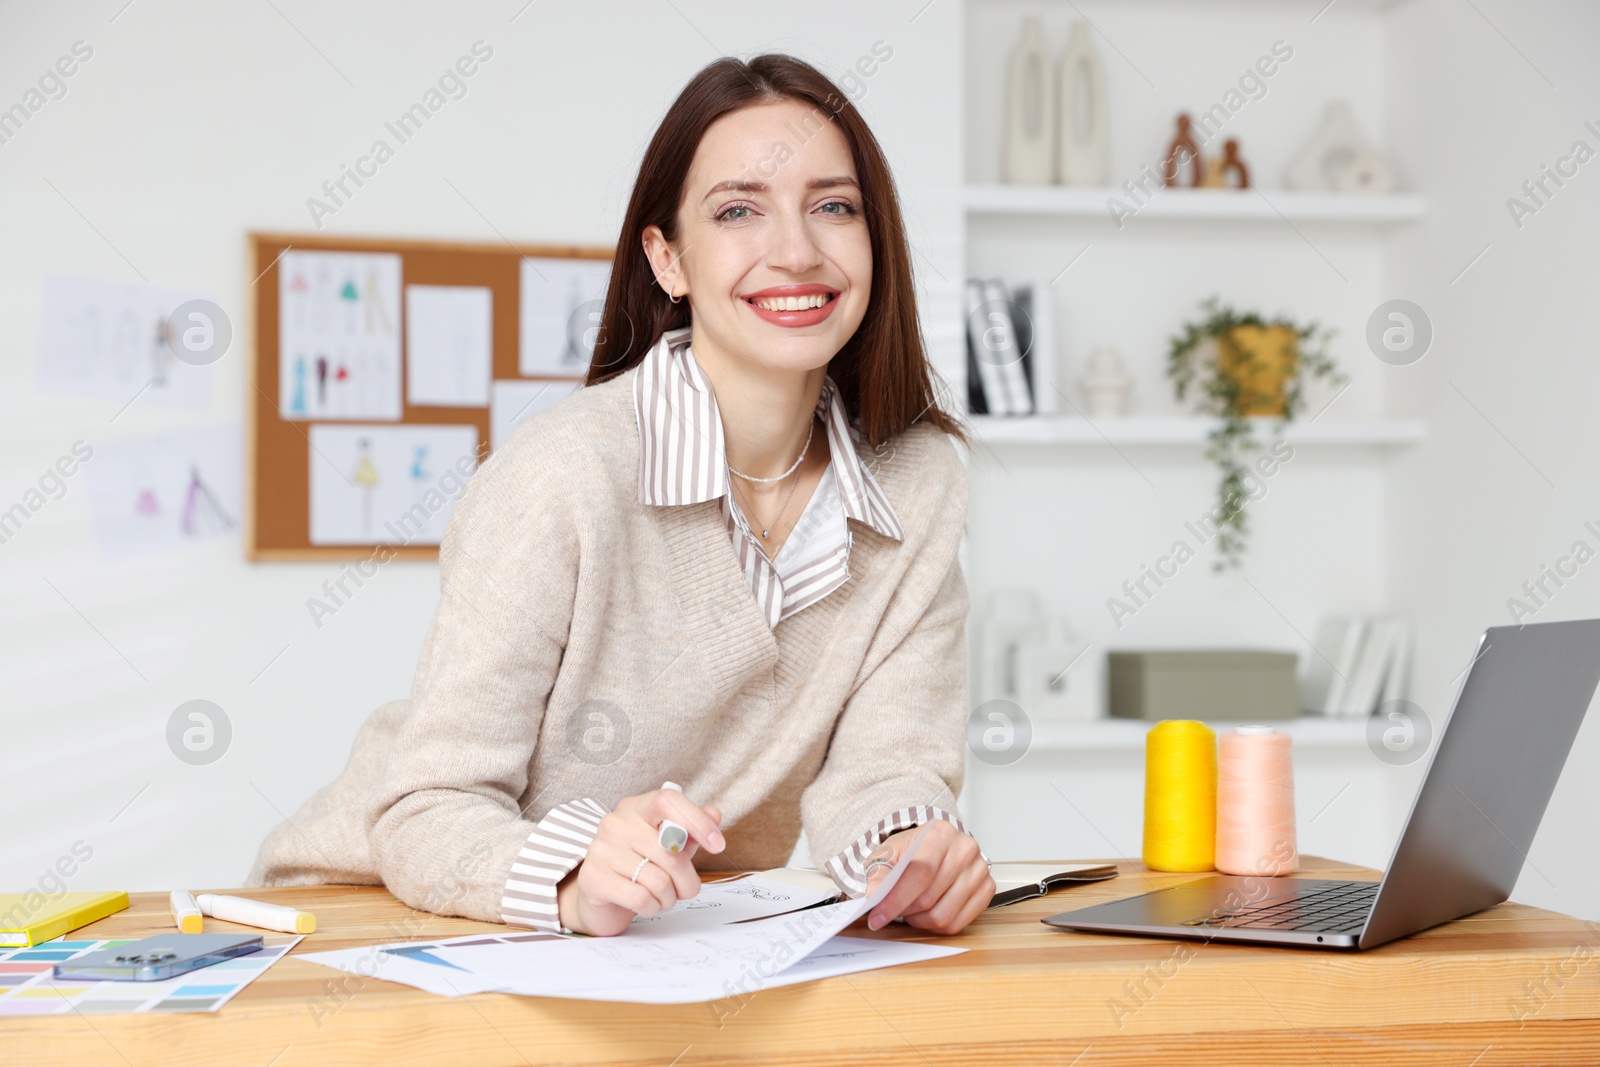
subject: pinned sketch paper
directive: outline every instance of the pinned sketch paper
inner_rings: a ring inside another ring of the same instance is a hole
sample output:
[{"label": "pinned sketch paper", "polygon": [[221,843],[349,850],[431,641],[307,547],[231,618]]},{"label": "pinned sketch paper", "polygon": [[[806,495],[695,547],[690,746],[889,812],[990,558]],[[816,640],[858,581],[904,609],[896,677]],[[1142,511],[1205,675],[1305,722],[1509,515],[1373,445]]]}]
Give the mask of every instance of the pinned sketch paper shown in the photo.
[{"label": "pinned sketch paper", "polygon": [[526,257],[520,263],[520,335],[519,370],[523,376],[581,376],[587,371],[600,325],[600,317],[611,268],[611,261]]},{"label": "pinned sketch paper", "polygon": [[127,944],[133,939],[107,940],[52,940],[27,949],[0,950],[0,974],[7,980],[0,984],[0,1016],[46,1015],[75,1016],[80,1026],[89,1016],[128,1013],[215,1012],[302,941],[302,935],[263,934],[263,948],[174,978],[151,981],[54,979],[53,965],[99,950]]},{"label": "pinned sketch paper", "polygon": [[44,392],[97,397],[190,407],[204,407],[210,402],[212,368],[180,361],[167,343],[168,318],[181,304],[194,299],[208,299],[207,294],[176,288],[53,275],[44,279],[37,386]]},{"label": "pinned sketch paper", "polygon": [[490,406],[491,447],[498,450],[516,427],[529,418],[575,392],[580,386],[579,382],[555,381],[496,380],[493,384],[492,398]]},{"label": "pinned sketch paper", "polygon": [[107,440],[95,446],[93,458],[83,468],[98,555],[107,560],[126,559],[179,550],[209,541],[237,536],[242,526],[242,429],[237,423],[229,423],[138,438]]},{"label": "pinned sketch paper", "polygon": [[408,404],[422,406],[486,406],[490,401],[492,350],[492,290],[480,287],[407,285],[406,291],[406,388]]},{"label": "pinned sketch paper", "polygon": [[397,420],[401,417],[401,345],[400,322],[401,258],[395,254],[287,251],[279,258],[279,410],[285,419],[355,418]]},{"label": "pinned sketch paper", "polygon": [[478,431],[473,425],[315,425],[309,429],[309,539],[312,545],[439,544],[452,509],[477,463]]}]

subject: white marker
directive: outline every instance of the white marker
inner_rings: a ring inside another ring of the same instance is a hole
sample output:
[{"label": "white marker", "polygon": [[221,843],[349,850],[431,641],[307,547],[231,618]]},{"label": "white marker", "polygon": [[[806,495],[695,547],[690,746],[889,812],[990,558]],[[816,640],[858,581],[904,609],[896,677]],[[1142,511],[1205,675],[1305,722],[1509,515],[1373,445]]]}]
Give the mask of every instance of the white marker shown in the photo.
[{"label": "white marker", "polygon": [[291,908],[229,895],[201,894],[196,899],[204,915],[225,921],[261,928],[293,933],[309,934],[315,931],[315,915]]},{"label": "white marker", "polygon": [[187,934],[197,934],[203,932],[203,914],[195,898],[186,890],[179,889],[171,891],[169,899],[171,913],[179,932]]},{"label": "white marker", "polygon": [[[671,853],[678,853],[688,846],[689,835],[685,828],[670,819],[665,819],[660,825],[658,833],[658,845]],[[675,791],[682,794],[682,788],[672,781],[663,782],[662,789]]]}]

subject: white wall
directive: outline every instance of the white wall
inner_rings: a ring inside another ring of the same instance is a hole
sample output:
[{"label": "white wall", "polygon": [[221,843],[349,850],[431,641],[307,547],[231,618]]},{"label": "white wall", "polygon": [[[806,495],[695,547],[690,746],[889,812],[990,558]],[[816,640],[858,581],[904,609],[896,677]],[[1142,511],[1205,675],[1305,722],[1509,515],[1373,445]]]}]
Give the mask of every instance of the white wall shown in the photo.
[{"label": "white wall", "polygon": [[[330,220],[322,233],[590,244],[612,243],[642,151],[666,106],[692,74],[719,54],[787,50],[838,74],[882,40],[895,50],[857,100],[888,152],[904,197],[935,357],[947,368],[959,364],[959,321],[949,306],[960,277],[960,78],[951,78],[960,12],[955,4],[823,2],[796,7],[705,2],[548,4],[426,3],[133,4],[118,0],[83,11],[63,5],[12,5],[0,19],[0,98],[8,105],[75,40],[89,41],[95,54],[0,153],[0,502],[13,503],[74,440],[103,441],[240,418],[248,390],[242,346],[219,363],[210,408],[195,411],[135,405],[111,424],[120,404],[41,395],[34,386],[42,278],[53,273],[211,288],[247,337],[251,278],[244,235],[248,230],[311,231],[307,201],[480,38],[495,49],[460,100],[453,100]],[[35,754],[0,774],[0,805],[7,813],[0,886],[26,888],[79,839],[94,850],[71,887],[146,890],[237,885],[267,830],[342,768],[354,730],[374,706],[406,693],[437,594],[435,565],[392,563],[318,631],[304,605],[338,565],[245,564],[237,541],[130,565],[97,560],[81,480],[0,549],[0,717],[8,750]],[[191,768],[172,757],[162,735],[172,709],[195,697],[218,702],[235,725],[231,751],[215,765]]]},{"label": "white wall", "polygon": [[[1391,588],[1397,605],[1416,612],[1424,635],[1418,663],[1419,704],[1442,715],[1450,696],[1448,681],[1461,670],[1484,625],[1600,616],[1600,573],[1589,563],[1530,618],[1514,619],[1506,602],[1581,539],[1600,549],[1582,524],[1600,515],[1600,478],[1592,458],[1600,448],[1595,399],[1600,387],[1594,314],[1600,279],[1593,246],[1600,229],[1600,162],[1591,161],[1518,229],[1505,202],[1581,139],[1600,152],[1600,136],[1584,128],[1586,120],[1600,126],[1600,79],[1591,52],[1600,32],[1600,12],[1593,4],[1479,2],[1482,13],[1442,0],[1417,0],[1391,14],[1385,67],[1392,94],[1390,147],[1430,197],[1428,223],[1397,240],[1389,262],[1388,291],[1421,304],[1437,331],[1433,349],[1419,364],[1387,371],[1393,408],[1427,418],[1429,441],[1396,465],[1388,491]],[[1600,716],[1591,708],[1516,890],[1517,899],[1592,918],[1600,917],[1600,856],[1593,847],[1595,810],[1600,806]]]}]

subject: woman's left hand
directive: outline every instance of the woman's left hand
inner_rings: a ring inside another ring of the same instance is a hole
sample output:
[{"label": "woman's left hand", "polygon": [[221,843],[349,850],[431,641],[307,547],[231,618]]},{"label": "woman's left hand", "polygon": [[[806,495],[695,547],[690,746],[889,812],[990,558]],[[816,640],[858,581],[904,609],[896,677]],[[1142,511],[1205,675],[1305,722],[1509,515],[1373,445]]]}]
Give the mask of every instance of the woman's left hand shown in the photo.
[{"label": "woman's left hand", "polygon": [[[961,931],[988,906],[997,889],[975,839],[942,818],[889,835],[868,858],[886,857],[897,864],[918,833],[926,833],[897,883],[868,916],[869,929],[877,930],[902,915],[907,924],[942,935],[952,935]],[[890,869],[880,865],[870,873],[866,889],[869,896]]]}]

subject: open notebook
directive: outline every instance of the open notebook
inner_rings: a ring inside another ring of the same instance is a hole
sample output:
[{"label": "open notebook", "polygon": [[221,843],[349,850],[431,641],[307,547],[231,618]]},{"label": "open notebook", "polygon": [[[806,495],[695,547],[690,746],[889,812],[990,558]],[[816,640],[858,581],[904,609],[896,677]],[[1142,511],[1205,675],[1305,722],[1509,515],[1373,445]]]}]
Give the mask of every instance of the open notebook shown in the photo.
[{"label": "open notebook", "polygon": [[[1043,895],[1052,889],[1065,885],[1104,880],[1117,876],[1116,866],[1109,864],[1069,865],[1063,864],[1015,862],[996,862],[991,864],[990,872],[996,883],[996,893],[989,907],[996,907]],[[796,868],[784,867],[761,872],[761,877],[806,889],[825,891],[836,889],[832,880],[825,872],[814,868]]]}]

